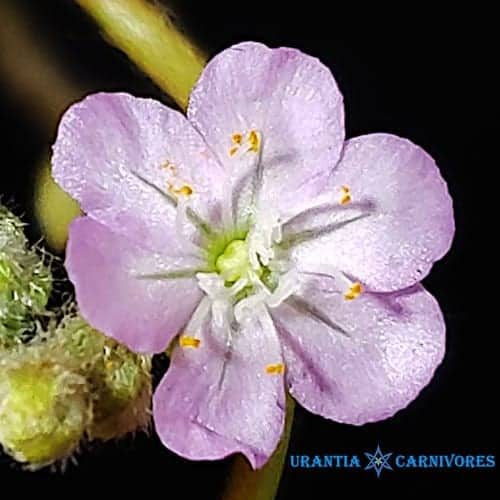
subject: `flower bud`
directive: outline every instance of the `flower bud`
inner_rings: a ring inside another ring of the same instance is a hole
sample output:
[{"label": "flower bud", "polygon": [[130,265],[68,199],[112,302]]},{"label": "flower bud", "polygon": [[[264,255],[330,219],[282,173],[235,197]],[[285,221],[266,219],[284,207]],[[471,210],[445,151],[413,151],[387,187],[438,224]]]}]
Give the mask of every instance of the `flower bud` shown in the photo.
[{"label": "flower bud", "polygon": [[89,326],[79,315],[69,315],[62,322],[53,340],[80,364],[80,371],[88,379],[92,394],[94,411],[92,424],[88,430],[90,438],[107,440],[119,437],[147,426],[150,419],[151,391],[151,362],[149,357],[134,354],[125,347]]},{"label": "flower bud", "polygon": [[17,461],[27,464],[34,469],[67,458],[75,451],[89,424],[91,417],[91,402],[86,381],[83,377],[65,368],[61,365],[51,363],[47,358],[43,348],[31,347],[22,347],[26,352],[12,353],[0,360],[0,442],[8,453]]},{"label": "flower bud", "polygon": [[37,316],[46,314],[45,308],[52,288],[52,280],[50,271],[41,258],[34,250],[30,249],[23,231],[23,225],[19,219],[12,214],[4,207],[0,205],[0,349],[9,348],[20,343],[27,334],[34,330]]}]

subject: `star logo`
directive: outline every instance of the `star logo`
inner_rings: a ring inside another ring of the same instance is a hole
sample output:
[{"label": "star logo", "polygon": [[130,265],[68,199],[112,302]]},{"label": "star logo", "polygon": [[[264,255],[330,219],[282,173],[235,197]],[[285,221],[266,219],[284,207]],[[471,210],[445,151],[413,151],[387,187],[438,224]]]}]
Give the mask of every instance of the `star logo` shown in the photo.
[{"label": "star logo", "polygon": [[379,478],[382,470],[385,469],[389,470],[393,470],[391,466],[388,462],[389,459],[392,454],[392,452],[385,454],[381,452],[379,445],[378,445],[376,450],[373,454],[366,452],[364,453],[370,462],[366,465],[365,470],[374,469],[378,478]]}]

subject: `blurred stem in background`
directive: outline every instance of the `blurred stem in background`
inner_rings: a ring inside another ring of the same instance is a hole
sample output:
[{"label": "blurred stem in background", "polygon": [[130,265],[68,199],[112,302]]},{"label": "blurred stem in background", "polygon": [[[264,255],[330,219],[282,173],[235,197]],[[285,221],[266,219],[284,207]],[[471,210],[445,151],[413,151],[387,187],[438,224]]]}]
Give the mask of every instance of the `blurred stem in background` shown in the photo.
[{"label": "blurred stem in background", "polygon": [[109,41],[120,49],[162,89],[173,98],[182,109],[186,109],[191,89],[197,80],[207,60],[176,27],[167,12],[144,0],[75,0],[83,9],[94,18]]},{"label": "blurred stem in background", "polygon": [[[206,59],[175,26],[165,9],[145,0],[75,0],[85,12],[94,19],[109,42],[121,50],[182,108],[186,109],[191,89],[203,69]],[[49,53],[32,34],[29,25],[22,15],[8,2],[1,2],[0,7],[0,17],[4,26],[0,32],[0,44],[12,50],[0,53],[0,70],[9,85],[30,113],[35,113],[39,124],[47,129],[48,144],[53,140],[61,114],[69,105],[82,97],[84,92],[75,85],[70,84],[55,60],[51,60]],[[250,500],[268,500],[275,497],[284,465],[293,417],[294,402],[288,397],[286,429],[279,447],[267,465],[258,471],[253,471],[243,457],[236,457],[224,496],[225,500],[244,498]],[[79,212],[77,205],[55,185],[49,174],[48,160],[44,160],[41,168],[35,192],[35,212],[48,243],[57,250],[63,250],[67,235],[67,225]]]}]

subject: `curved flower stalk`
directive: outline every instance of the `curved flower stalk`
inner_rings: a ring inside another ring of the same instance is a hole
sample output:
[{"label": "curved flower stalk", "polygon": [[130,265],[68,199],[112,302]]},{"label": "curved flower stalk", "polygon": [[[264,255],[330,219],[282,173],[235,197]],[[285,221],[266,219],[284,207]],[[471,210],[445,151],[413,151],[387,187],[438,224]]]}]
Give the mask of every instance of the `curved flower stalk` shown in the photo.
[{"label": "curved flower stalk", "polygon": [[49,268],[35,250],[31,249],[24,234],[22,222],[8,210],[0,204],[0,351],[18,344],[36,329],[36,318],[45,314],[45,310],[52,287],[52,276]]},{"label": "curved flower stalk", "polygon": [[372,134],[345,141],[343,100],[331,72],[317,60],[291,48],[270,49],[258,43],[242,43],[222,52],[209,63],[191,94],[186,117],[150,99],[138,99],[126,94],[96,94],[71,107],[62,119],[54,148],[53,174],[57,182],[80,203],[86,214],[71,225],[66,264],[83,316],[95,327],[140,353],[161,353],[175,339],[171,365],[154,396],[154,420],[164,445],[190,459],[217,459],[236,452],[244,453],[254,468],[262,467],[276,447],[284,427],[285,386],[299,403],[313,412],[336,421],[358,425],[389,417],[410,403],[429,381],[444,355],[445,325],[437,302],[418,283],[449,249],[454,231],[452,202],[433,158],[411,142],[388,134]]}]

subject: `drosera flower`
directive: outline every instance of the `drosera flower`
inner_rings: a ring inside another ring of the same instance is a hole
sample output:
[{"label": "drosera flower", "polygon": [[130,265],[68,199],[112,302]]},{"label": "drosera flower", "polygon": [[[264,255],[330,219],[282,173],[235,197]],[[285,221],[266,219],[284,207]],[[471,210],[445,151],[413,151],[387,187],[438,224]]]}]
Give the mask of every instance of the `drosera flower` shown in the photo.
[{"label": "drosera flower", "polygon": [[86,214],[71,225],[66,264],[83,316],[95,327],[139,352],[160,353],[176,338],[169,370],[155,393],[153,411],[157,431],[165,446],[190,459],[215,459],[242,451],[255,468],[263,465],[276,447],[283,429],[285,386],[304,408],[335,421],[358,425],[389,417],[409,404],[429,381],[444,355],[445,324],[437,302],[419,283],[450,247],[454,231],[452,202],[433,158],[409,141],[389,134],[371,134],[344,142],[343,100],[331,72],[316,59],[289,48],[270,49],[258,43],[242,43],[220,53],[207,66],[191,94],[187,118],[155,101],[122,94],[96,94],[71,107],[63,117],[54,148],[53,174],[57,182],[79,201]]}]

